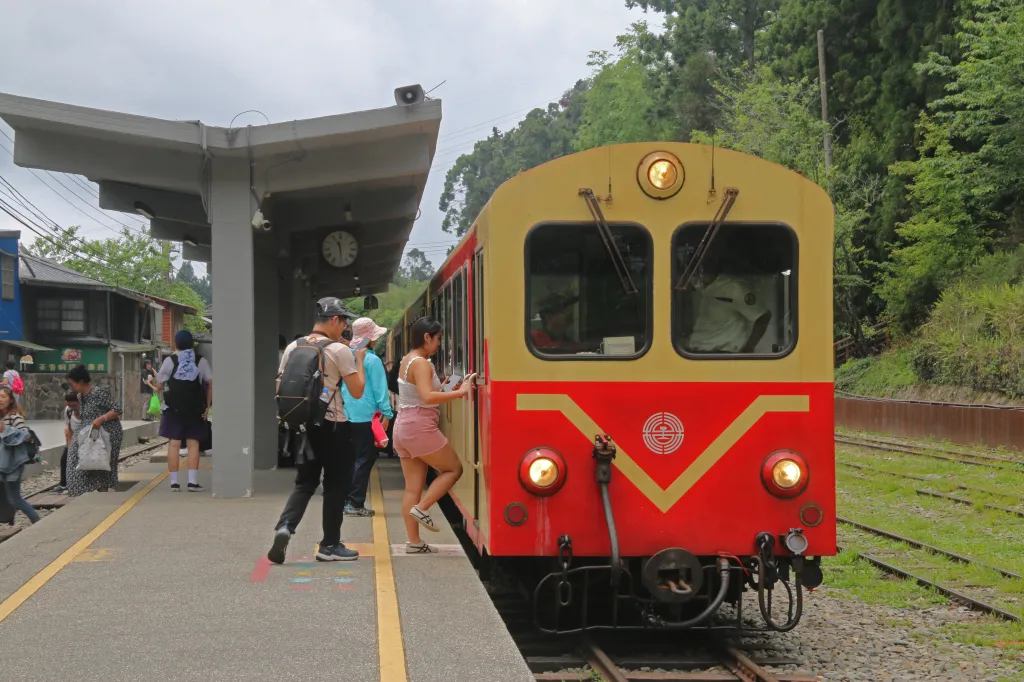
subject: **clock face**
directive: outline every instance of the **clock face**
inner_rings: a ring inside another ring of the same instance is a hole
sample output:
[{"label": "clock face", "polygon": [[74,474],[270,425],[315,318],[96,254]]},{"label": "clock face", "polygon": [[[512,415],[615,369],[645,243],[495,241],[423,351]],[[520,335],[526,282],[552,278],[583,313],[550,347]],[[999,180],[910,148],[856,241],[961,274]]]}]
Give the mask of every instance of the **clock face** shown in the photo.
[{"label": "clock face", "polygon": [[325,261],[332,266],[339,268],[347,267],[353,264],[358,254],[358,245],[354,236],[347,231],[337,231],[327,235],[322,244],[322,254]]}]

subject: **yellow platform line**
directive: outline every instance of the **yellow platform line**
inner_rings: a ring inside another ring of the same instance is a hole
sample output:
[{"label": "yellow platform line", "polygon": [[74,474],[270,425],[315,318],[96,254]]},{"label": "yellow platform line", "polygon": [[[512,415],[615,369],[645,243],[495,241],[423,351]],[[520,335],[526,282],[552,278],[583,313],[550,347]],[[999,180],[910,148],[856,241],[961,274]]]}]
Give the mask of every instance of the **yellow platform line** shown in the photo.
[{"label": "yellow platform line", "polygon": [[168,476],[165,472],[158,476],[145,487],[134,494],[88,533],[38,573],[0,604],[0,622],[2,622],[53,578],[58,573],[110,528],[144,497],[159,485],[162,480]]},{"label": "yellow platform line", "polygon": [[377,466],[371,470],[371,507],[376,513],[372,521],[377,609],[378,639],[378,651],[380,674],[380,682],[408,682],[407,672],[396,587],[385,513],[383,490]]}]

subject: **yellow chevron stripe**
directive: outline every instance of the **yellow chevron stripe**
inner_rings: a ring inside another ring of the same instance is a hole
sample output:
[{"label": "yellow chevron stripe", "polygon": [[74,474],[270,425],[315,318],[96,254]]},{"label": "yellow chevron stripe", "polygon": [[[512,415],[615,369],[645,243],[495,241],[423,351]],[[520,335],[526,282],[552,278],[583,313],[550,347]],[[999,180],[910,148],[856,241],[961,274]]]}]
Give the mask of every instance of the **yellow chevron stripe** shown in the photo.
[{"label": "yellow chevron stripe", "polygon": [[[693,486],[716,463],[768,412],[809,412],[809,395],[761,395],[756,398],[691,464],[667,489],[662,489],[627,453],[617,442],[617,456],[614,462],[615,467],[664,513],[677,503]],[[549,411],[560,412],[582,433],[590,440],[598,434],[608,433],[566,394],[518,394],[517,399],[517,409],[521,411]]]}]

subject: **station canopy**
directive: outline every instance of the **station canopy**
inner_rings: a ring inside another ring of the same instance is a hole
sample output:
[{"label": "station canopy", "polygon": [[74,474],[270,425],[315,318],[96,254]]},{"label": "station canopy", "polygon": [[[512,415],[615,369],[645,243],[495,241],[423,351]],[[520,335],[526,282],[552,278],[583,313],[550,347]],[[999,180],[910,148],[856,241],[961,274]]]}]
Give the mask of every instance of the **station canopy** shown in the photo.
[{"label": "station canopy", "polygon": [[[82,175],[99,185],[99,207],[148,217],[152,237],[184,243],[183,256],[189,260],[211,262],[212,230],[208,208],[214,167],[220,164],[248,165],[253,214],[258,206],[268,221],[278,258],[288,259],[297,276],[310,277],[316,294],[347,296],[385,291],[396,270],[417,213],[435,151],[441,117],[441,100],[273,124],[218,127],[195,121],[173,121],[44,101],[0,93],[0,117],[15,130],[14,162],[20,166]],[[320,253],[324,237],[341,229],[354,235],[359,253],[351,267],[338,268],[327,265]]]}]

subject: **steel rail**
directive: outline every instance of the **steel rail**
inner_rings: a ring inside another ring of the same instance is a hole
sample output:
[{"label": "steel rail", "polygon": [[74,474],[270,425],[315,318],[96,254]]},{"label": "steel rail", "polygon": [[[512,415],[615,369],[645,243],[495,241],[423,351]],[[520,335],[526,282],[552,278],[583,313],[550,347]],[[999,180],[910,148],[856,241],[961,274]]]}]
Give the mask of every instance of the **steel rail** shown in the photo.
[{"label": "steel rail", "polygon": [[[841,465],[856,469],[872,472],[889,476],[895,476],[914,480],[925,483],[933,484],[938,480],[947,480],[945,479],[936,479],[899,472],[891,471],[857,463],[850,462],[846,460],[841,460],[837,458],[836,462]],[[968,492],[973,492],[1012,499],[1024,504],[1024,499],[1018,495],[994,490],[986,488],[975,487],[957,483],[952,483],[956,489]]]},{"label": "steel rail", "polygon": [[840,523],[854,527],[870,534],[900,542],[938,555],[944,556],[962,564],[979,566],[996,572],[1010,579],[1024,579],[1022,575],[1011,571],[987,564],[978,560],[925,543],[837,515],[836,520]]},{"label": "steel rail", "polygon": [[986,453],[979,453],[963,450],[956,450],[919,444],[895,441],[879,438],[857,435],[841,434],[841,437],[850,438],[872,443],[893,446],[897,448],[909,448],[929,451],[953,455],[963,455],[985,459],[1010,463],[1024,464],[1024,460],[1018,458]]},{"label": "steel rail", "polygon": [[[951,501],[960,504],[983,507],[1000,511],[1020,517],[1024,518],[1024,512],[1010,508],[983,502],[977,502],[948,494],[918,489],[914,489],[916,494]],[[862,476],[858,476],[851,474],[856,479],[869,481],[873,479]],[[890,473],[879,470],[872,470],[884,473]],[[844,462],[840,462],[840,464],[851,466]],[[976,489],[967,489],[970,490],[978,490]]]},{"label": "steel rail", "polygon": [[[918,452],[904,448],[889,447],[866,442],[849,439],[842,437],[835,437],[835,442],[864,448],[878,450],[888,452],[896,452],[946,461],[1010,471],[1023,471],[1019,468],[986,462],[966,460],[933,453],[923,452]],[[1019,467],[1024,467],[1024,463],[1018,463]]]},{"label": "steel rail", "polygon": [[838,551],[852,551],[855,555],[884,572],[917,582],[921,586],[931,588],[942,595],[966,605],[976,610],[993,615],[1014,622],[1021,622],[1021,616],[969,596],[952,587],[946,586],[888,563],[874,556],[853,550],[847,550],[840,546],[836,546]]}]

